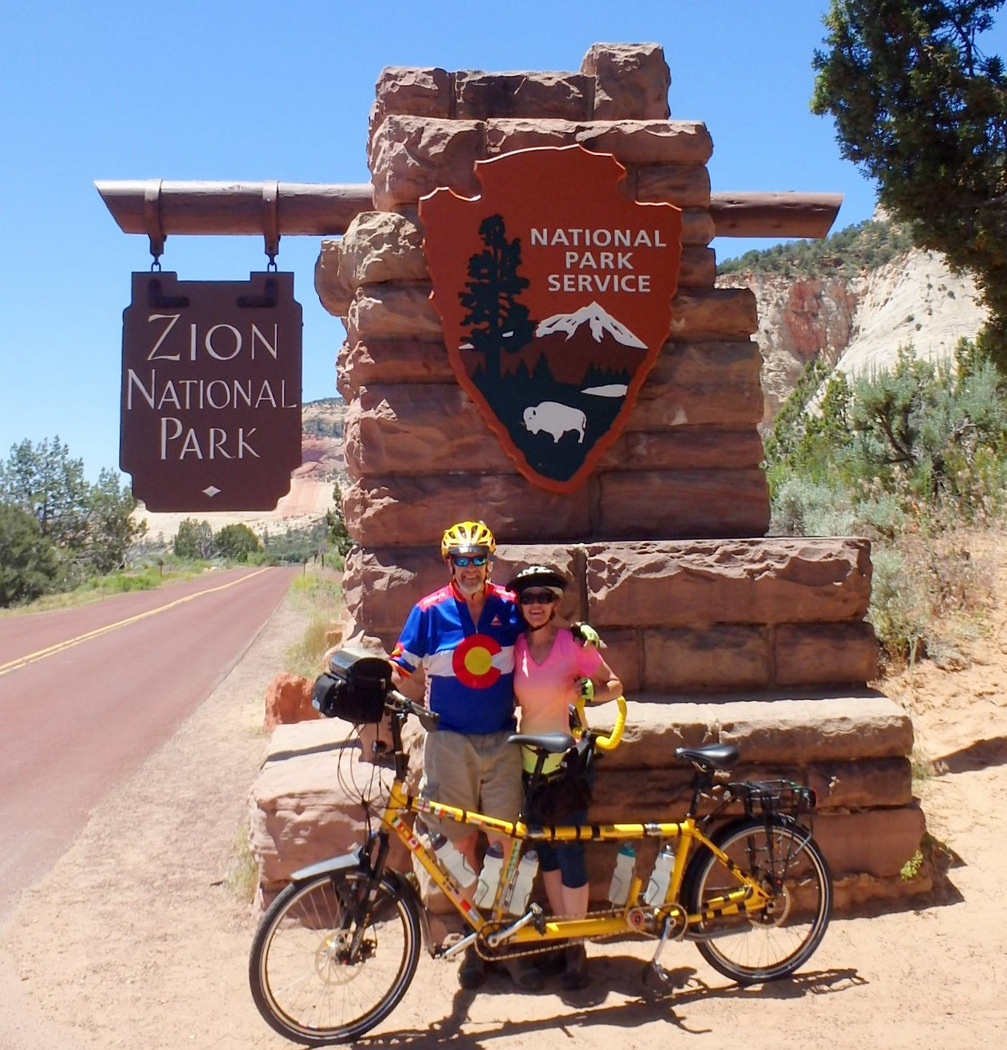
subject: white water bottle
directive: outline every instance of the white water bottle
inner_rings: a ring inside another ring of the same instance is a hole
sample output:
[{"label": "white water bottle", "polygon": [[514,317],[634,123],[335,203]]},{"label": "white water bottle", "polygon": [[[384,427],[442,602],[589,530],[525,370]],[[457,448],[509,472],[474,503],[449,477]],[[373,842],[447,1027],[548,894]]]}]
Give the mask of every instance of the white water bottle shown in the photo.
[{"label": "white water bottle", "polygon": [[625,904],[627,900],[634,875],[635,863],[635,850],[630,843],[625,843],[619,850],[609,889],[608,898],[611,903],[617,906]]},{"label": "white water bottle", "polygon": [[674,850],[671,844],[665,844],[657,856],[644,897],[646,904],[653,906],[663,904],[666,899],[675,860]]},{"label": "white water bottle", "polygon": [[538,868],[538,856],[534,850],[530,850],[521,857],[511,898],[509,911],[514,914],[522,914],[526,909],[531,893],[532,887]]},{"label": "white water bottle", "polygon": [[444,869],[450,873],[462,888],[469,886],[475,881],[476,875],[466,857],[440,832],[435,832],[431,837],[431,845],[439,862]]},{"label": "white water bottle", "polygon": [[478,884],[473,898],[476,906],[481,908],[491,906],[495,897],[502,870],[503,860],[503,846],[498,842],[494,842],[489,845],[486,853]]}]

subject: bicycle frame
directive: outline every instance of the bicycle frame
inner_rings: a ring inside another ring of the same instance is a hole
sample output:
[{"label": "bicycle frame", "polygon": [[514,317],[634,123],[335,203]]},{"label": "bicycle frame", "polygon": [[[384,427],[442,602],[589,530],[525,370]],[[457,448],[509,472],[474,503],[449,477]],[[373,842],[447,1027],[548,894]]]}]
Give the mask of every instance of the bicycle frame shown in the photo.
[{"label": "bicycle frame", "polygon": [[[491,948],[503,944],[527,947],[561,940],[647,933],[664,933],[669,919],[681,926],[683,937],[688,928],[719,915],[733,915],[762,908],[771,898],[755,879],[743,872],[699,827],[693,811],[679,822],[645,822],[533,827],[522,821],[510,822],[408,794],[403,781],[404,765],[399,762],[380,821],[385,835],[394,833],[473,930],[469,935],[443,952],[449,958],[462,950],[489,925],[504,927],[489,937]],[[638,900],[643,880],[634,878],[625,906],[591,913],[581,918],[548,918],[530,908],[521,916],[511,915],[505,910],[523,848],[539,843],[638,841],[648,838],[679,842],[665,902],[648,906]],[[407,816],[427,815],[454,821],[510,840],[492,907],[480,911],[467,892],[441,864],[407,822]],[[697,847],[708,849],[737,881],[737,888],[719,898],[707,900],[703,913],[689,915],[678,902],[688,864]],[[387,843],[380,844],[375,872],[380,874],[387,852]],[[392,737],[400,737],[396,726]]]}]

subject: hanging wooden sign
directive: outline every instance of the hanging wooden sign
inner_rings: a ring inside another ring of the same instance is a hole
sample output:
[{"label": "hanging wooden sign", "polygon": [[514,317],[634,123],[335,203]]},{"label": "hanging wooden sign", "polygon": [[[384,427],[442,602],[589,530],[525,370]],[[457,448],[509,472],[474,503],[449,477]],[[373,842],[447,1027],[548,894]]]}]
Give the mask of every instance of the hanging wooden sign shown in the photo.
[{"label": "hanging wooden sign", "polygon": [[132,302],[124,311],[121,401],[120,468],[132,475],[132,493],[152,511],[272,510],[290,487],[291,472],[301,465],[301,306],[293,299],[293,273],[252,273],[248,282],[183,282],[173,273],[147,272],[132,274]]},{"label": "hanging wooden sign", "polygon": [[523,475],[542,488],[563,493],[578,489],[626,423],[640,389],[669,334],[681,255],[681,211],[672,205],[637,203],[619,192],[625,169],[613,156],[572,147],[526,149],[475,164],[483,195],[469,200],[443,188],[420,200],[420,215],[425,231],[424,247],[433,284],[433,304],[440,315],[453,371]]}]

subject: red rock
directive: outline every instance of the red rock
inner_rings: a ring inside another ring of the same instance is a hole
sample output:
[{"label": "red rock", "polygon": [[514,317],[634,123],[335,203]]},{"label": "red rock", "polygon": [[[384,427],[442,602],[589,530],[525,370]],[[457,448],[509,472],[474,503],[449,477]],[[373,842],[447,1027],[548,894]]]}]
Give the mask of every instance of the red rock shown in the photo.
[{"label": "red rock", "polygon": [[270,733],[277,725],[319,719],[319,714],[311,705],[313,679],[282,672],[271,681],[266,690],[264,728]]}]

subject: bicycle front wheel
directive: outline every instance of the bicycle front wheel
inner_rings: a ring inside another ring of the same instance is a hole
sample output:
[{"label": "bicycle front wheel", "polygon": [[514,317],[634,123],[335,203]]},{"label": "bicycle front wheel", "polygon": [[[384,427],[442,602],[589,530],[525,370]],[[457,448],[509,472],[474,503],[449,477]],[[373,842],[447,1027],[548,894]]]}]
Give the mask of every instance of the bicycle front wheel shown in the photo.
[{"label": "bicycle front wheel", "polygon": [[382,1021],[402,999],[416,971],[421,943],[420,922],[416,903],[387,878],[377,884],[377,896],[367,900],[374,881],[361,871],[341,871],[287,886],[265,912],[254,939],[248,968],[252,997],[266,1022],[284,1037],[313,1047],[353,1041]]},{"label": "bicycle front wheel", "polygon": [[696,856],[695,867],[687,874],[689,913],[706,915],[694,934],[699,952],[715,970],[743,985],[779,979],[791,975],[810,957],[820,943],[829,922],[832,905],[832,882],[827,862],[808,831],[793,821],[752,819],[730,825],[712,839],[736,866],[756,879],[771,898],[763,909],[730,915],[718,914],[718,901],[742,887],[740,882],[708,848]]}]

